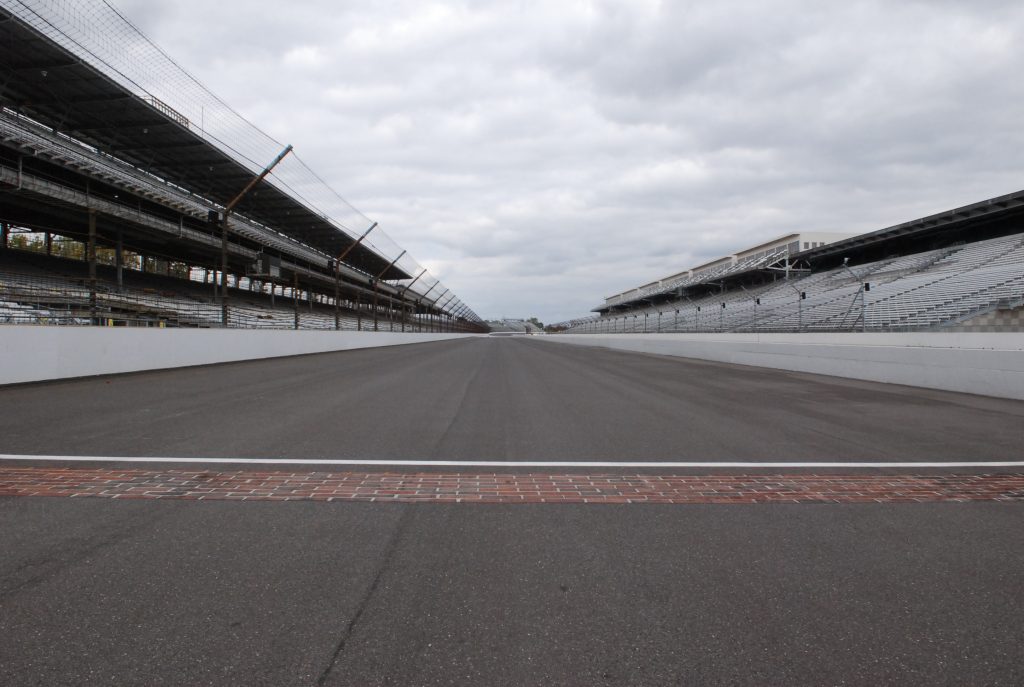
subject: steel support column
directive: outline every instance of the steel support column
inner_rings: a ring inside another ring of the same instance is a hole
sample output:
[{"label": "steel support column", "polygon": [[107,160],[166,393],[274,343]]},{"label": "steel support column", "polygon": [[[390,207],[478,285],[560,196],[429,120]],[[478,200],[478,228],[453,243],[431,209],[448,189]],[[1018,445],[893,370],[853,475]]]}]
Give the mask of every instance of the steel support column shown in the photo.
[{"label": "steel support column", "polygon": [[88,213],[88,234],[87,253],[89,284],[89,295],[90,317],[93,325],[98,324],[97,289],[97,278],[96,255],[97,214],[96,210],[90,209]]},{"label": "steel support column", "polygon": [[293,291],[292,295],[294,311],[294,329],[298,331],[300,324],[299,301],[298,287],[299,289],[299,278],[297,272],[293,272]]},{"label": "steel support column", "polygon": [[115,258],[117,285],[119,290],[123,289],[123,234],[121,230],[118,230],[117,237],[117,241],[115,251]]},{"label": "steel support column", "polygon": [[228,213],[224,213],[222,221],[221,242],[221,264],[220,285],[221,317],[222,327],[228,327],[228,303],[227,280],[228,258]]},{"label": "steel support column", "polygon": [[334,278],[335,276],[334,285],[334,309],[335,329],[336,331],[340,329],[340,314],[339,291],[340,268],[337,262],[335,263]]},{"label": "steel support column", "polygon": [[373,280],[373,299],[372,304],[373,326],[373,331],[377,333],[378,329],[378,280]]}]

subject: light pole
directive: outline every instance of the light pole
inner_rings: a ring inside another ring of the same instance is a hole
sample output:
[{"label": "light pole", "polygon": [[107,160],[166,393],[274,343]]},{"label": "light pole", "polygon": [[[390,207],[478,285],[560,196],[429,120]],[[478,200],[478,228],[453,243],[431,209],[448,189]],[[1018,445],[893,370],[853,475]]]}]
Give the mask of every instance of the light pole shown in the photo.
[{"label": "light pole", "polygon": [[794,291],[798,296],[798,332],[802,331],[803,327],[802,322],[802,302],[806,297],[806,292],[799,289],[797,287],[787,283],[786,285]]},{"label": "light pole", "polygon": [[867,327],[867,313],[866,292],[870,290],[870,282],[862,282],[861,277],[848,267],[848,258],[844,257],[842,268],[844,269],[858,281],[861,281],[861,285],[859,291],[862,302],[862,311],[861,315],[862,323],[862,332],[866,331]]},{"label": "light pole", "polygon": [[867,292],[870,291],[870,282],[864,282],[862,286],[861,297],[862,295],[862,332],[866,332],[868,327],[867,320],[868,311],[866,297]]}]

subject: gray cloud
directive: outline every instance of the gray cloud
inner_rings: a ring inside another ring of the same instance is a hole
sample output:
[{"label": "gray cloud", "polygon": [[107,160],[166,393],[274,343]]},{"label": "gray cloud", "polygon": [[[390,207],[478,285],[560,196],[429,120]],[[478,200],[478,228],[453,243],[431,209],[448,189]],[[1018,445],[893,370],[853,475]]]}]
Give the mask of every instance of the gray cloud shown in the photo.
[{"label": "gray cloud", "polygon": [[484,317],[537,315],[547,322],[585,313],[602,297],[792,230],[870,230],[1021,187],[1024,7],[1015,2],[581,2],[292,3],[183,0],[166,4],[120,0],[117,7],[198,78],[272,136],[290,143],[335,188],[381,225]]}]

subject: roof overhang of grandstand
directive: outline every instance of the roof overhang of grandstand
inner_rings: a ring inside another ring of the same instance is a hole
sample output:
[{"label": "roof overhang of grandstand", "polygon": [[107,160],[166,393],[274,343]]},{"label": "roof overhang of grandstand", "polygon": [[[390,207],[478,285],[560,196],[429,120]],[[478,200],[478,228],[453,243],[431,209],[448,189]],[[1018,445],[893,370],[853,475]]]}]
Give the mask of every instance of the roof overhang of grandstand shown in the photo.
[{"label": "roof overhang of grandstand", "polygon": [[686,292],[693,289],[719,287],[748,278],[750,274],[773,269],[788,257],[787,249],[779,247],[773,250],[767,250],[760,254],[733,262],[732,256],[723,257],[703,264],[659,281],[648,284],[610,298],[602,305],[591,310],[603,313],[619,310],[628,310],[647,304],[651,304],[678,299]]},{"label": "roof overhang of grandstand", "polygon": [[926,243],[934,241],[950,242],[958,240],[976,240],[1019,231],[1019,224],[1003,229],[1002,225],[1024,218],[1024,190],[1022,190],[867,233],[859,235],[799,253],[794,257],[819,266],[840,261],[844,258],[854,259],[860,255],[886,250],[902,242]]},{"label": "roof overhang of grandstand", "polygon": [[[253,161],[248,167],[204,138],[192,123],[158,100],[140,97],[4,11],[0,10],[0,72],[5,80],[0,90],[0,103],[24,115],[222,206],[227,204],[269,160]],[[268,181],[261,182],[238,206],[235,211],[324,253],[326,259],[342,254],[356,239],[316,211]],[[407,280],[413,276],[363,244],[348,253],[345,262],[368,275],[382,274],[382,280]]]}]

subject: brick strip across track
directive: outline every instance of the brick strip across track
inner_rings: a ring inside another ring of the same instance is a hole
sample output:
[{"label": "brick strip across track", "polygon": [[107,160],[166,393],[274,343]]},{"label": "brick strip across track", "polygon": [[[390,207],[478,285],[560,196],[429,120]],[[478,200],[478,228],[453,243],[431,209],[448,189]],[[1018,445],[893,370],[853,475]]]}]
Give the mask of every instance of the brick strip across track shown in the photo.
[{"label": "brick strip across track", "polygon": [[512,474],[339,472],[154,470],[103,468],[0,467],[0,496],[102,497],[123,499],[290,500],[461,503],[658,503],[683,504],[795,502],[812,503],[986,501],[1024,501],[1024,473],[916,475],[808,475],[804,474],[746,475]]}]

